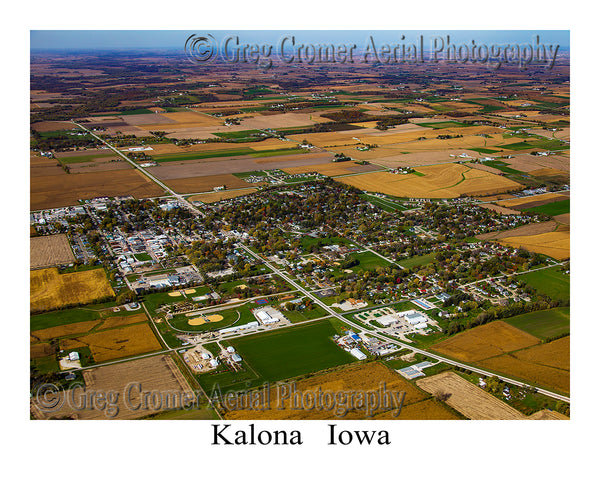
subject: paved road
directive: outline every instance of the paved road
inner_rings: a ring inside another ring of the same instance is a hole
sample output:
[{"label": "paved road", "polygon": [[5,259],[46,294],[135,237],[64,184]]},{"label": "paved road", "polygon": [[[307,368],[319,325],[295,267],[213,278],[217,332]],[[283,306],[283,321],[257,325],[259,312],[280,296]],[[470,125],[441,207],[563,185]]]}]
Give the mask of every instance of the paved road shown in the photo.
[{"label": "paved road", "polygon": [[[276,273],[293,286],[320,306],[331,315],[347,324],[351,325],[360,333],[375,337],[386,343],[390,343],[403,348],[408,348],[416,352],[438,360],[448,364],[467,369],[476,373],[488,376],[496,376],[504,382],[521,387],[528,384],[481,369],[473,367],[424,350],[419,349],[411,345],[395,340],[389,338],[376,331],[365,330],[363,326],[345,318],[300,285],[293,281],[287,274],[265,260],[244,244],[240,244],[243,249],[256,258],[264,263]],[[570,403],[570,398],[541,388],[537,388],[538,392],[555,399]]]},{"label": "paved road", "polygon": [[105,144],[109,148],[151,180],[157,184],[171,195],[177,198],[180,203],[184,205],[194,213],[201,216],[205,215],[189,202],[181,195],[175,192],[169,187],[150,173],[143,167],[142,167],[129,158],[119,150],[111,145],[106,141],[84,126],[84,125],[73,122],[76,125],[87,132],[99,141]]}]

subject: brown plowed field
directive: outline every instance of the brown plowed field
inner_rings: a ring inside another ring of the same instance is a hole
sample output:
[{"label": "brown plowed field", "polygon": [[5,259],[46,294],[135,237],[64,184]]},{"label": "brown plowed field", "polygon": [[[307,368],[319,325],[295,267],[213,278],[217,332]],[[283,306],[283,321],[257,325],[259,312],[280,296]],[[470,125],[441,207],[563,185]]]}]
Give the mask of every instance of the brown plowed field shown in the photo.
[{"label": "brown plowed field", "polygon": [[[172,179],[165,180],[165,183],[176,192],[184,194],[188,193],[205,192],[212,191],[216,187],[225,185],[227,189],[236,189],[248,187],[248,183],[241,179],[229,174],[222,175],[214,175]],[[263,185],[263,183],[255,184],[256,185]]]},{"label": "brown plowed field", "polygon": [[[35,400],[32,405],[32,412],[36,418],[59,418],[65,416],[82,419],[102,419],[111,418],[122,419],[133,419],[148,415],[164,409],[169,405],[157,403],[156,408],[149,404],[147,406],[140,403],[140,396],[137,385],[141,385],[142,392],[182,392],[193,393],[189,385],[171,358],[165,355],[158,355],[152,357],[111,365],[91,369],[84,372],[84,379],[87,392],[114,392],[118,394],[118,399],[115,403],[118,410],[107,415],[106,409],[91,408],[75,410],[69,401],[63,401],[60,408],[55,412],[42,412],[36,407]],[[130,406],[141,407],[135,410],[129,407],[126,401],[128,385],[133,383],[137,386],[129,391]],[[173,407],[180,406],[174,402]],[[65,400],[63,395],[60,400]]]},{"label": "brown plowed field", "polygon": [[557,223],[551,220],[551,221],[535,223],[526,225],[513,229],[500,231],[477,235],[477,238],[481,240],[498,240],[510,237],[525,237],[531,235],[535,235],[554,231],[557,227]]},{"label": "brown plowed field", "polygon": [[236,198],[242,196],[251,194],[257,191],[257,188],[249,188],[245,189],[230,191],[223,191],[212,193],[203,194],[194,196],[188,198],[189,201],[200,201],[204,203],[212,203],[227,199]]},{"label": "brown plowed field", "polygon": [[77,205],[79,199],[89,199],[104,196],[118,196],[131,195],[138,199],[163,195],[165,191],[137,170],[128,169],[126,170],[96,172],[90,173],[68,174],[64,173],[60,175],[31,177],[30,194],[31,210],[54,208],[73,205]]},{"label": "brown plowed field", "polygon": [[75,258],[71,249],[67,236],[64,234],[56,234],[58,235],[42,236],[30,238],[30,268],[36,268],[61,265],[74,262]]},{"label": "brown plowed field", "polygon": [[502,321],[495,321],[490,323],[476,327],[460,333],[432,346],[433,350],[440,353],[465,362],[474,362],[538,344],[540,339]]},{"label": "brown plowed field", "polygon": [[497,203],[501,206],[512,208],[524,209],[542,205],[554,202],[569,199],[568,195],[553,193],[548,193],[539,195],[522,197],[505,200]]},{"label": "brown plowed field", "polygon": [[446,401],[450,406],[472,420],[523,420],[526,416],[477,386],[453,372],[444,372],[437,375],[420,379],[416,382],[419,387],[434,395],[441,394],[450,395]]}]

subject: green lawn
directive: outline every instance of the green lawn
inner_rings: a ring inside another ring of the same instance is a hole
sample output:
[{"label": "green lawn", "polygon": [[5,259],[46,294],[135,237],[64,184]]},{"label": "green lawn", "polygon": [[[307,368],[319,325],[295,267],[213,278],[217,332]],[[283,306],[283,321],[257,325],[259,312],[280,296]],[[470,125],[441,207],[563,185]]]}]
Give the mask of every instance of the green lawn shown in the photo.
[{"label": "green lawn", "polygon": [[435,253],[424,254],[426,255],[415,256],[396,262],[400,265],[408,269],[412,268],[412,267],[425,265],[430,263],[434,260],[436,253]]},{"label": "green lawn", "polygon": [[570,199],[567,199],[535,207],[530,208],[523,210],[526,212],[530,212],[543,213],[548,215],[553,216],[564,214],[570,212]]},{"label": "green lawn", "polygon": [[543,340],[549,338],[564,334],[569,333],[570,329],[570,307],[559,307],[548,310],[538,311],[516,316],[503,321],[510,324]]},{"label": "green lawn", "polygon": [[149,254],[145,253],[137,253],[139,254],[134,254],[134,257],[139,261],[147,261],[152,260],[151,256]]},{"label": "green lawn", "polygon": [[317,322],[230,340],[232,344],[248,364],[266,381],[277,381],[317,371],[352,362],[354,358],[335,344],[331,338],[337,331],[327,319]]},{"label": "green lawn", "polygon": [[362,253],[352,253],[351,257],[358,259],[360,263],[357,266],[350,268],[356,273],[363,270],[372,270],[378,267],[386,267],[391,265],[390,263],[377,255],[373,253],[367,251]]},{"label": "green lawn", "polygon": [[525,282],[541,293],[545,294],[555,300],[570,300],[570,276],[560,271],[561,266],[548,268],[517,276],[517,280]]}]

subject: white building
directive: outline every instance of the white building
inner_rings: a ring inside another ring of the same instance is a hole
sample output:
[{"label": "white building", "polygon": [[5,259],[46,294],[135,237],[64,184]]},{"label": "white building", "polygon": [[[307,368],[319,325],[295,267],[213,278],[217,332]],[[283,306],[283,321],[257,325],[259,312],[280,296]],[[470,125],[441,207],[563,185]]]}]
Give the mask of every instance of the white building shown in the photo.
[{"label": "white building", "polygon": [[359,360],[363,360],[367,358],[365,354],[358,349],[356,348],[354,348],[350,350],[350,353]]}]

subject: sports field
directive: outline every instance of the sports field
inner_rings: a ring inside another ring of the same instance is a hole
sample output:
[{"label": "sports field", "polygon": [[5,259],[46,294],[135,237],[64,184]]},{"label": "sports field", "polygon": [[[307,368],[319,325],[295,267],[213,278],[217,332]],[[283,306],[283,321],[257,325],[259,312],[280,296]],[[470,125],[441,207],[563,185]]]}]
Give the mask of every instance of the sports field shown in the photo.
[{"label": "sports field", "polygon": [[266,381],[277,381],[308,373],[322,370],[355,361],[354,357],[337,346],[331,338],[336,332],[331,323],[326,319],[305,325],[301,325],[283,330],[243,337],[232,340],[231,344],[235,347],[246,362]]}]

